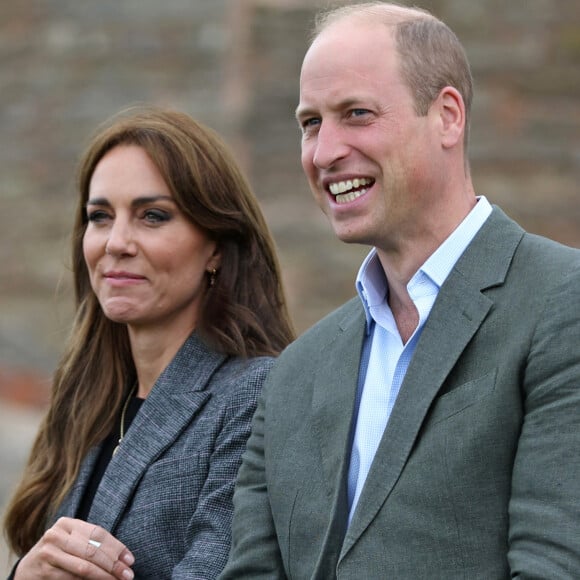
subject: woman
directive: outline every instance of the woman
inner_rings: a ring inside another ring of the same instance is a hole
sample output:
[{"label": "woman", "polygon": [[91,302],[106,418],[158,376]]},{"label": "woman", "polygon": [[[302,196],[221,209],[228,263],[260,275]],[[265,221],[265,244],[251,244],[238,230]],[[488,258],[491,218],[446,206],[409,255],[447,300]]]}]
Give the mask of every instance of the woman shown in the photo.
[{"label": "woman", "polygon": [[71,336],[54,378],[51,403],[32,450],[26,472],[6,514],[5,531],[11,547],[20,558],[13,572],[14,578],[215,578],[225,564],[229,547],[233,487],[259,391],[274,357],[291,341],[294,335],[287,311],[273,242],[257,203],[243,175],[219,137],[184,114],[155,108],[138,108],[116,117],[98,132],[81,161],[78,183],[80,197],[74,226],[72,254],[77,311]]}]

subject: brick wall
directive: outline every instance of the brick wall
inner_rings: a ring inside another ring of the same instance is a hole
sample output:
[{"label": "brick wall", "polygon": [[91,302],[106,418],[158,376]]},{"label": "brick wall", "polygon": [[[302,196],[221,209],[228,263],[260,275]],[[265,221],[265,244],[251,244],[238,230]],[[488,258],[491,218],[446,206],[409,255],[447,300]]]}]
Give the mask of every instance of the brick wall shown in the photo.
[{"label": "brick wall", "polygon": [[[68,233],[74,201],[73,174],[77,156],[96,124],[121,108],[138,101],[150,101],[179,107],[220,130],[235,148],[256,189],[278,243],[293,314],[301,331],[353,293],[352,280],[365,249],[338,243],[312,200],[299,165],[299,133],[293,118],[298,92],[297,80],[308,27],[316,2],[297,0],[103,0],[96,2],[23,0],[3,3],[0,9],[0,216],[2,275],[0,279],[0,364],[18,364],[48,372],[53,366],[69,324]],[[472,61],[476,85],[471,148],[475,186],[529,229],[580,246],[580,198],[577,185],[580,171],[580,3],[576,0],[433,0],[422,3],[454,27]]]}]

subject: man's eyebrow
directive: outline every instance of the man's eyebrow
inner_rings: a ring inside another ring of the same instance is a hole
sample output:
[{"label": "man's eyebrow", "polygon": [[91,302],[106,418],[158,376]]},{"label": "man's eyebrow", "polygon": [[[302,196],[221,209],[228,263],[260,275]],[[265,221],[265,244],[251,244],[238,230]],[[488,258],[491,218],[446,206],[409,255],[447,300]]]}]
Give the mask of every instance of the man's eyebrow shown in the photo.
[{"label": "man's eyebrow", "polygon": [[295,111],[295,117],[298,121],[302,118],[309,116],[313,116],[317,114],[316,113],[315,110],[309,107],[303,107],[299,104]]},{"label": "man's eyebrow", "polygon": [[[366,103],[368,103],[369,99],[357,96],[353,97],[349,97],[332,104],[328,109],[338,111],[354,107],[362,107]],[[295,112],[296,119],[299,120],[304,117],[317,116],[320,114],[317,110],[311,107],[302,107],[299,104]]]}]

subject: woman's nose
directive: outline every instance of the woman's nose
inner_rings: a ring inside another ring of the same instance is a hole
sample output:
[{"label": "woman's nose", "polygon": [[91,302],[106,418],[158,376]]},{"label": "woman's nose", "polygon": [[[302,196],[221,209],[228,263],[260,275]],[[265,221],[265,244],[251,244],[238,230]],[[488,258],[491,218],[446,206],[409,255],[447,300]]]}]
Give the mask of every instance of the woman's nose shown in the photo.
[{"label": "woman's nose", "polygon": [[106,254],[115,256],[130,255],[134,255],[136,251],[136,246],[132,229],[128,223],[116,220],[110,230],[105,249]]}]

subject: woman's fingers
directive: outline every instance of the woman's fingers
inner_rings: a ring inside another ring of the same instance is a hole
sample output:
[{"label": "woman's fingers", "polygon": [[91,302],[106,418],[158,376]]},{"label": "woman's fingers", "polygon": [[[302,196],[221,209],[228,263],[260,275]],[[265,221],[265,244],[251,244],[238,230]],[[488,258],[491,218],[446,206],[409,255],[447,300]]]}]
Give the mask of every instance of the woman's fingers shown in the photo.
[{"label": "woman's fingers", "polygon": [[[41,540],[22,560],[17,569],[16,578],[46,578],[63,580],[73,577],[94,580],[131,580],[135,577],[131,567],[134,562],[134,557],[126,547],[111,534],[99,526],[71,518],[60,518],[53,527],[46,531]],[[41,576],[33,575],[41,572]]]},{"label": "woman's fingers", "polygon": [[[79,520],[65,519],[59,521],[63,528],[68,534],[66,551],[75,556],[99,568],[96,572],[90,568],[90,574],[97,574],[94,578],[118,578],[124,580],[131,580],[134,575],[130,567],[134,562],[134,558],[129,550],[111,534],[99,526]],[[101,571],[105,572],[109,576],[102,576]],[[94,576],[86,576],[90,579]]]}]

